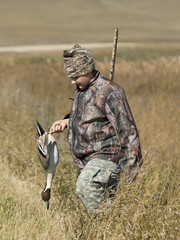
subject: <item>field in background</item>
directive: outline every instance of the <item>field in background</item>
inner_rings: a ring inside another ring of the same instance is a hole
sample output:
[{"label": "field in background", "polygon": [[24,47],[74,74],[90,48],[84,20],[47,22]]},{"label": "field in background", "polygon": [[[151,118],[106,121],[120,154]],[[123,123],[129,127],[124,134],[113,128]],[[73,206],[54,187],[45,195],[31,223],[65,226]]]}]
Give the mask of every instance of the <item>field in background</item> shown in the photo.
[{"label": "field in background", "polygon": [[125,42],[180,42],[180,20],[179,16],[180,8],[180,0],[151,0],[147,1],[139,0],[70,0],[52,0],[54,1],[46,0],[12,0],[0,0],[0,29],[1,35],[0,42],[0,46],[19,45],[48,44],[52,44],[84,42],[111,42],[113,37],[113,31],[115,27],[119,27],[119,41]]},{"label": "field in background", "polygon": [[[180,108],[179,98],[180,86],[180,63],[178,58],[172,58],[173,53],[165,48],[167,58],[163,57],[163,51],[151,51],[144,49],[122,49],[121,54],[122,58],[118,58],[115,71],[115,81],[125,89],[140,135],[144,163],[135,182],[125,185],[120,180],[116,199],[112,204],[103,208],[95,218],[89,218],[83,206],[75,196],[75,187],[77,176],[75,165],[72,161],[66,139],[66,132],[55,135],[58,143],[60,154],[60,160],[52,189],[52,197],[50,203],[50,208],[47,212],[45,205],[41,199],[40,194],[44,187],[44,180],[43,171],[38,159],[35,141],[36,128],[35,124],[36,118],[46,130],[51,126],[52,122],[64,116],[69,110],[72,103],[70,99],[73,90],[69,80],[64,75],[62,60],[59,53],[9,54],[0,54],[0,80],[1,84],[0,93],[0,174],[1,178],[0,189],[0,240],[15,239],[29,240],[34,239],[86,240],[97,239],[105,240],[130,239],[177,239],[180,234],[180,169],[179,155],[180,132],[179,124]],[[109,76],[111,50],[105,50],[101,52],[92,51],[97,67],[105,76]]]},{"label": "field in background", "polygon": [[[129,47],[121,46],[120,42],[118,42],[117,47],[117,61],[120,59],[131,61],[146,60],[154,60],[162,57],[166,57],[167,59],[178,58],[180,57],[180,43],[176,43],[170,44],[172,43],[146,44],[141,44],[133,47]],[[19,52],[21,53],[15,52],[0,52],[0,63],[14,64],[27,63],[45,63],[48,61],[52,63],[62,62],[63,60],[62,54],[62,50],[57,48],[57,50],[51,51],[35,51]],[[99,61],[110,62],[112,55],[112,45],[111,47],[101,48],[87,48],[91,53],[94,58]],[[70,44],[71,48],[74,44]],[[84,47],[83,43],[81,47]]]}]

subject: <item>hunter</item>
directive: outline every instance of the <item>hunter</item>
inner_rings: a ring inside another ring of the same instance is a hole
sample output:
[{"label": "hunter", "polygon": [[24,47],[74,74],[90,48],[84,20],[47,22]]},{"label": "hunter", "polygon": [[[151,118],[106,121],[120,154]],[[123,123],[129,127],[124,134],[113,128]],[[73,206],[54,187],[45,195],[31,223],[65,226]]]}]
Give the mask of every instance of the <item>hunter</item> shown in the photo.
[{"label": "hunter", "polygon": [[98,71],[96,70],[94,60],[87,50],[76,44],[71,49],[65,50],[63,54],[64,62],[64,67],[67,77],[71,79],[71,83],[76,86],[74,92],[74,98],[71,111],[68,118],[56,121],[52,125],[49,132],[51,134],[64,131],[67,126],[68,130],[68,141],[73,159],[80,172],[76,185],[76,193],[85,206],[90,216],[102,205],[104,200],[113,196],[117,188],[119,175],[127,182],[134,180],[142,163],[141,149],[138,132],[124,91],[119,85],[105,77]]}]

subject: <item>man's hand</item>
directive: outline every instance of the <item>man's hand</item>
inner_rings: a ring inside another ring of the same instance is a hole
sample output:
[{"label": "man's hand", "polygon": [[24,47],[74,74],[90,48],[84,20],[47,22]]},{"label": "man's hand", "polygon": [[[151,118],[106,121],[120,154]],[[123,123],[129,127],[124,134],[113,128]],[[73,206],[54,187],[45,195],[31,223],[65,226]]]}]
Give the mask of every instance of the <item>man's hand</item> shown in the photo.
[{"label": "man's hand", "polygon": [[61,119],[63,120],[59,120],[53,123],[49,131],[50,134],[61,132],[65,131],[63,130],[68,126],[69,120],[70,119]]}]

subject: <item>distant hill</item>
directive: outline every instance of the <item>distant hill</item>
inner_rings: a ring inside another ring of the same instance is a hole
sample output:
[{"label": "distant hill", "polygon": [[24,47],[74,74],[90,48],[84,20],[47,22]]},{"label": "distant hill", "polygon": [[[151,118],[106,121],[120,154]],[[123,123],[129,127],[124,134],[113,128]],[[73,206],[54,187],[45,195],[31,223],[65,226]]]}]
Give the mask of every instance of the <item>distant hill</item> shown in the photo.
[{"label": "distant hill", "polygon": [[5,1],[0,1],[0,46],[39,44],[58,44],[62,43],[89,42],[108,42],[112,40],[114,27],[119,27],[119,40],[129,42],[180,42],[180,19],[179,15],[180,11],[180,0],[91,0],[16,0],[7,0]]}]

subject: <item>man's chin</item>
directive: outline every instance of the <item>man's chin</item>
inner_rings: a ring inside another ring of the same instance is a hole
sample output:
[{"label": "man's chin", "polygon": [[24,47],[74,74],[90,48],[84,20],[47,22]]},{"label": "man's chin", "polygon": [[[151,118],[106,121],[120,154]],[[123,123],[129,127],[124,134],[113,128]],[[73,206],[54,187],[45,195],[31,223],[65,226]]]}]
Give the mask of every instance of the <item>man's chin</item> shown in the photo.
[{"label": "man's chin", "polygon": [[85,88],[86,87],[81,86],[77,86],[80,88],[78,89],[82,89],[81,90]]},{"label": "man's chin", "polygon": [[78,89],[83,90],[87,88],[87,86],[79,86],[78,84]]}]

